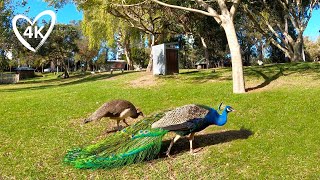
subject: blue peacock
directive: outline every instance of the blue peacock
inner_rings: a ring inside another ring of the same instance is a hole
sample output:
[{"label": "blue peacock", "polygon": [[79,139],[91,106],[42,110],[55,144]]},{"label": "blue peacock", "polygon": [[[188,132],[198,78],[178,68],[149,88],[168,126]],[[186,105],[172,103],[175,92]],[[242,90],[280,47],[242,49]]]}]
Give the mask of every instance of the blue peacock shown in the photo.
[{"label": "blue peacock", "polygon": [[[160,152],[163,136],[171,131],[177,134],[172,140],[166,153],[167,156],[170,156],[170,151],[174,143],[182,136],[188,136],[190,144],[190,152],[193,153],[193,142],[195,133],[200,131],[211,125],[223,126],[227,121],[227,114],[235,110],[230,106],[226,106],[220,115],[216,109],[207,106],[194,104],[190,104],[177,108],[173,110],[152,115],[128,127],[109,136],[103,140],[95,144],[82,148],[76,148],[69,151],[64,158],[64,162],[78,168],[89,168],[93,169],[102,168],[113,168],[148,160],[154,159],[158,154]],[[222,103],[221,103],[218,109],[220,110]]]}]

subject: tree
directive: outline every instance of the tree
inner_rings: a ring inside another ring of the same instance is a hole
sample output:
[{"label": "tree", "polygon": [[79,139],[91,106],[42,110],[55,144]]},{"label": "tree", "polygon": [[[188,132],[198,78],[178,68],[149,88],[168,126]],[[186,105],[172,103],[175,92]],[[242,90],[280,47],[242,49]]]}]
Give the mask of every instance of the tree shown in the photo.
[{"label": "tree", "polygon": [[[212,59],[214,62],[214,64],[224,58],[225,49],[227,42],[225,34],[223,30],[219,24],[212,18],[198,13],[188,12],[189,11],[176,10],[174,15],[170,15],[175,18],[180,25],[179,26],[182,32],[186,37],[192,35],[195,40],[194,44],[195,43],[199,48],[202,54],[204,54],[200,56],[204,58],[209,69]],[[212,29],[209,32],[208,29]],[[202,45],[202,52],[201,50]]]},{"label": "tree", "polygon": [[[149,32],[153,35],[157,34],[159,29],[161,30],[160,37],[164,35],[163,32],[168,32],[171,26],[170,21],[165,21],[166,14],[166,10],[172,8],[184,10],[203,14],[204,15],[212,17],[222,26],[225,32],[229,46],[232,59],[232,61],[233,93],[244,93],[245,89],[242,62],[240,49],[234,25],[234,17],[240,2],[240,0],[232,0],[228,1],[224,0],[210,1],[199,0],[183,2],[173,5],[173,3],[179,3],[176,1],[169,1],[166,3],[156,0],[144,1],[136,3],[138,1],[124,1],[120,0],[108,1],[84,1],[78,0],[77,2],[80,8],[84,10],[84,14],[89,9],[87,8],[98,7],[103,10],[93,12],[97,18],[101,20],[99,17],[106,17],[105,13],[113,14],[114,16],[123,18],[131,26],[145,31],[143,32]],[[150,1],[165,7],[165,8],[153,5]],[[155,41],[154,36],[152,36],[151,41],[151,46]],[[49,0],[48,1],[61,3],[61,1]],[[150,57],[149,65],[152,62]],[[94,19],[90,19],[95,23]],[[105,25],[104,28],[108,28]],[[103,20],[108,20],[104,18]]]},{"label": "tree", "polygon": [[[78,2],[79,7],[84,10],[84,26],[83,26],[85,34],[89,37],[91,44],[97,44],[100,40],[107,41],[109,46],[113,45],[115,33],[119,37],[118,42],[123,48],[129,65],[132,67],[132,61],[130,57],[130,41],[132,41],[136,38],[140,38],[140,33],[143,32],[148,39],[148,43],[150,50],[153,45],[164,40],[166,34],[171,31],[169,21],[166,21],[165,14],[165,9],[156,4],[150,3],[146,1],[133,5],[129,5],[121,4],[124,2],[119,0],[111,1],[105,1],[99,0],[94,2]],[[152,55],[150,55],[147,71],[152,71]]]},{"label": "tree", "polygon": [[11,18],[13,14],[13,10],[10,4],[10,0],[2,0],[4,1],[0,1],[0,71],[4,70],[5,68],[9,66],[9,60],[6,55],[10,50],[11,48],[11,43],[12,43],[8,37],[11,37],[12,35],[11,24]]},{"label": "tree", "polygon": [[309,54],[312,61],[320,61],[320,37],[318,37],[316,41],[312,41],[307,37],[304,42],[306,43],[304,44],[306,49],[306,52]]},{"label": "tree", "polygon": [[[199,13],[204,14],[204,15],[213,17],[217,22],[217,23],[221,25],[225,32],[227,39],[229,47],[232,60],[232,66],[233,88],[233,93],[245,93],[245,88],[242,63],[240,47],[238,41],[234,24],[234,18],[238,7],[240,3],[240,0],[232,0],[228,2],[224,0],[210,1],[210,2],[202,0],[195,0],[195,4],[191,2],[188,2],[189,7],[186,7],[180,4],[172,5],[174,4],[169,4],[170,2],[173,3],[177,1],[170,1],[167,3],[162,2],[158,0],[150,0],[156,3],[167,7],[179,9]],[[219,8],[220,13],[221,14],[217,13]]]},{"label": "tree", "polygon": [[317,8],[319,3],[318,0],[310,0],[306,1],[296,0],[293,1],[289,0],[282,0],[270,1],[260,0],[256,1],[250,0],[242,6],[248,17],[254,25],[257,30],[261,33],[274,45],[284,52],[287,57],[292,61],[298,61],[303,59],[303,33],[306,27],[314,9]]},{"label": "tree", "polygon": [[74,54],[79,51],[76,41],[80,38],[80,34],[77,28],[73,25],[56,24],[55,27],[58,30],[52,32],[49,38],[39,50],[40,51],[36,52],[45,57],[48,57],[49,60],[54,62],[57,66],[61,64],[63,71],[64,69],[64,78],[68,78],[69,76],[70,61]]},{"label": "tree", "polygon": [[96,47],[90,48],[89,47],[88,39],[85,36],[81,36],[77,41],[76,39],[76,45],[77,43],[78,50],[75,55],[75,60],[78,62],[85,64],[85,70],[89,70],[90,66],[91,64],[92,66],[92,61],[94,57],[98,55],[98,52],[100,47]]}]

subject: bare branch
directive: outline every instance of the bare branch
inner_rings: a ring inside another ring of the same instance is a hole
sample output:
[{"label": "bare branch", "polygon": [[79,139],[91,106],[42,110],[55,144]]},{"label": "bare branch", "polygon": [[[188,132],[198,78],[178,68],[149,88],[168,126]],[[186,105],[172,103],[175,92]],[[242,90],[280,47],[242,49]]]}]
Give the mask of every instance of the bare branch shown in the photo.
[{"label": "bare branch", "polygon": [[207,10],[207,13],[208,11],[211,15],[212,16],[213,16],[219,25],[221,23],[221,19],[219,14],[210,6],[205,2],[202,0],[196,0],[197,3],[202,7]]},{"label": "bare branch", "polygon": [[146,0],[144,1],[139,3],[126,5],[127,4],[120,4],[114,3],[110,3],[111,5],[121,7],[130,7],[139,6],[146,3],[148,1]]},{"label": "bare branch", "polygon": [[233,4],[230,10],[230,14],[232,18],[233,19],[236,13],[238,7],[240,3],[240,0],[234,0],[233,3]]},{"label": "bare branch", "polygon": [[167,7],[174,8],[187,11],[195,12],[203,14],[203,15],[215,17],[215,15],[205,11],[197,9],[190,8],[174,5],[169,4],[156,0],[150,0],[156,3]]}]

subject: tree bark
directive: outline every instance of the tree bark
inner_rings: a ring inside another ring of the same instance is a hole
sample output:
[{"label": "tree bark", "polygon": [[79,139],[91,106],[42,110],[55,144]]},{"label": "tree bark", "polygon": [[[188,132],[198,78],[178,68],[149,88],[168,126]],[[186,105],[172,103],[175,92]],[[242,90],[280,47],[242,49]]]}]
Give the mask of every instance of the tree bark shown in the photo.
[{"label": "tree bark", "polygon": [[259,57],[260,61],[263,61],[263,42],[261,38],[258,48],[259,48],[259,54],[260,52]]},{"label": "tree bark", "polygon": [[129,40],[125,40],[125,44],[124,42],[125,46],[124,51],[128,65],[128,70],[133,70],[133,62],[131,58],[130,47],[129,48],[130,42]]},{"label": "tree bark", "polygon": [[155,40],[154,35],[151,35],[151,40],[150,49],[150,53],[149,62],[147,67],[146,72],[152,72],[153,68],[153,57],[152,50],[152,46],[154,46],[155,42]]},{"label": "tree bark", "polygon": [[[289,34],[288,29],[288,16],[286,16],[288,15],[284,16],[285,24],[285,33]],[[288,54],[286,52],[285,54],[285,61],[288,62],[289,60]],[[286,43],[289,44],[289,42],[288,38],[285,38]]]},{"label": "tree bark", "polygon": [[303,39],[302,34],[299,34],[295,43],[294,42],[293,52],[294,50],[293,54],[293,58],[292,56],[291,59],[293,62],[297,62],[303,59],[302,56],[302,41]]},{"label": "tree bark", "polygon": [[231,18],[227,18],[224,20],[222,25],[225,31],[231,55],[232,61],[232,68],[233,88],[233,92],[236,93],[245,93],[245,86],[243,72],[243,68],[241,55],[240,46],[238,42],[234,25],[233,21]]},{"label": "tree bark", "polygon": [[201,36],[200,37],[204,51],[206,63],[207,65],[207,69],[209,69],[210,63],[209,58],[209,54],[207,45],[204,38]]}]

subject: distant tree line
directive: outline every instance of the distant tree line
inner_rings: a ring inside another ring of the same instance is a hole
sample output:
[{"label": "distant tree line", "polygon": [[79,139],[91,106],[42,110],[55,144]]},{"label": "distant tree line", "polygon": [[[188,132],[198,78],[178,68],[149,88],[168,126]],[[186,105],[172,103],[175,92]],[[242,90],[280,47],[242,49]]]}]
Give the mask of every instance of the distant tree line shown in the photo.
[{"label": "distant tree line", "polygon": [[[89,1],[75,0],[73,1],[84,13],[84,20],[76,27],[79,35],[72,37],[76,40],[73,48],[72,41],[68,47],[61,45],[66,52],[55,50],[55,55],[41,54],[50,59],[59,59],[60,64],[66,66],[65,60],[72,56],[75,61],[83,61],[90,67],[92,60],[92,55],[100,51],[102,43],[111,48],[121,50],[123,59],[127,61],[128,69],[132,69],[136,66],[146,67],[148,72],[152,70],[152,61],[151,46],[168,42],[178,42],[179,46],[180,66],[184,68],[193,68],[199,62],[205,63],[209,67],[232,66],[233,78],[233,90],[236,94],[245,92],[242,65],[253,65],[260,61],[267,63],[310,61],[316,57],[314,45],[303,37],[303,33],[312,15],[313,10],[319,7],[319,0],[298,1],[278,0],[273,1],[255,0],[234,0],[228,1],[224,0],[208,1],[201,0],[191,1],[130,0],[126,1],[118,0],[105,1],[101,0]],[[45,0],[57,8],[72,1],[68,0]],[[63,36],[58,34],[52,35],[52,39],[59,38],[54,36]],[[70,29],[66,28],[66,33],[70,33]],[[102,58],[97,58],[100,63]],[[10,29],[9,25],[4,29]],[[91,55],[90,50],[94,50]]]}]

